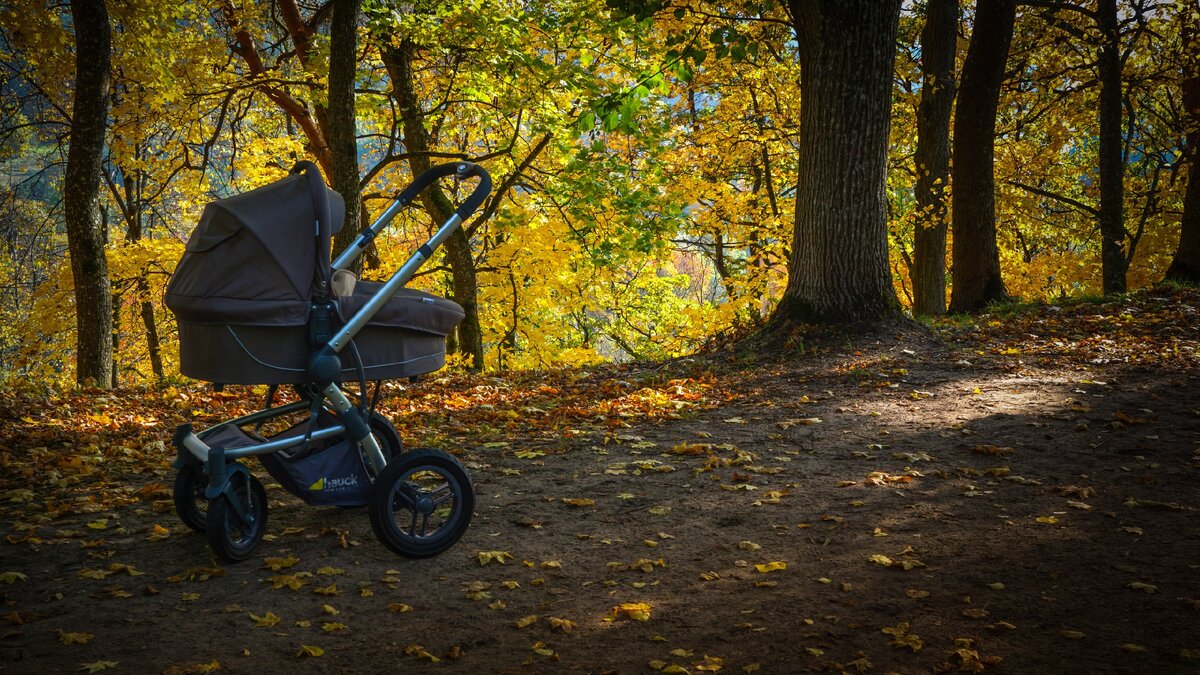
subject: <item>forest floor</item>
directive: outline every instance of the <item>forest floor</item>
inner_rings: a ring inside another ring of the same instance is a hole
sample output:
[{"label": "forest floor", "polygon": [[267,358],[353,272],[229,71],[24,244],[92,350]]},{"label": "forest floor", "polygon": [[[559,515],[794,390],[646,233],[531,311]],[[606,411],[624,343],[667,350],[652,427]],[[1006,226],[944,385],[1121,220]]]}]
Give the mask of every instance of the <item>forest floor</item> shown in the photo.
[{"label": "forest floor", "polygon": [[494,377],[450,375],[387,393],[381,405],[410,446],[440,446],[458,455],[474,476],[478,497],[473,524],[456,546],[432,560],[400,559],[375,541],[364,509],[311,508],[267,482],[271,508],[268,538],[245,563],[217,564],[204,540],[172,515],[170,434],[180,420],[213,425],[255,405],[249,387],[217,394],[201,387],[41,394],[9,390],[0,398],[0,671],[252,672],[715,672],[1200,672],[1200,292],[1161,289],[1106,303],[1010,308],[929,328],[912,324],[863,339],[792,340],[788,351],[763,356],[736,349],[667,363]]}]

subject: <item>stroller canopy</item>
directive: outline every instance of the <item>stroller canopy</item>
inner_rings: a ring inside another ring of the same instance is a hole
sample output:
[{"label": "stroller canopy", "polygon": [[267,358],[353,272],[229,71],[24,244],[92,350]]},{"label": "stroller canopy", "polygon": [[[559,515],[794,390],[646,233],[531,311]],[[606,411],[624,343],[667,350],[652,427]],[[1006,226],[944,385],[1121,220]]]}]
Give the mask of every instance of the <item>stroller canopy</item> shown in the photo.
[{"label": "stroller canopy", "polygon": [[[186,250],[167,288],[166,304],[181,319],[204,323],[233,321],[243,325],[295,325],[305,323],[317,280],[316,213],[307,177],[300,172],[254,190],[208,204],[186,246]],[[344,203],[339,193],[327,188],[332,234],[340,230],[344,216]]]}]

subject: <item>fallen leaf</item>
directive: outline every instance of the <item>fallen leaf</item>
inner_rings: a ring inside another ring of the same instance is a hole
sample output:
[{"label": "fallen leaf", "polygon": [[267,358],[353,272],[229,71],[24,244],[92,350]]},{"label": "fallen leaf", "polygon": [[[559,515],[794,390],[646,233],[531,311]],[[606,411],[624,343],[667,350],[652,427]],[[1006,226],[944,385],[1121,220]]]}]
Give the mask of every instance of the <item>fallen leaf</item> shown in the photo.
[{"label": "fallen leaf", "polygon": [[516,559],[511,553],[504,551],[478,551],[477,557],[481,566],[494,561],[502,565],[511,560]]},{"label": "fallen leaf", "polygon": [[86,644],[95,637],[93,634],[84,632],[66,632],[58,629],[58,641],[65,645],[78,644]]},{"label": "fallen leaf", "polygon": [[300,649],[297,653],[297,657],[320,657],[326,652],[319,646],[301,645]]},{"label": "fallen leaf", "polygon": [[254,621],[257,627],[272,627],[278,624],[281,618],[270,611],[267,611],[262,617],[249,612],[249,617]]}]

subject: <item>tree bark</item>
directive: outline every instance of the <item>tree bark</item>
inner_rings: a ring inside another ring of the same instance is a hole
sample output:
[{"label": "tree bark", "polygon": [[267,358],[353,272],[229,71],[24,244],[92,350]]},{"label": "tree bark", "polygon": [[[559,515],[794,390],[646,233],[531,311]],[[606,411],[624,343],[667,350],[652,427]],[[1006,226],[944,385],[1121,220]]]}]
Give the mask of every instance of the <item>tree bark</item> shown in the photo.
[{"label": "tree bark", "polygon": [[946,190],[949,179],[950,149],[950,125],[955,94],[955,63],[959,7],[958,0],[929,0],[926,7],[926,21],[921,34],[921,62],[923,78],[917,121],[917,142],[915,160],[917,173],[914,260],[912,275],[914,313],[918,315],[943,315],[946,308],[946,276],[945,255],[949,213]]},{"label": "tree bark", "polygon": [[1099,157],[1099,227],[1101,234],[1102,280],[1104,294],[1120,293],[1126,291],[1126,274],[1128,262],[1124,249],[1127,234],[1124,223],[1124,157],[1122,127],[1122,102],[1123,92],[1120,48],[1121,44],[1116,0],[1099,0],[1097,19],[1102,38],[1098,59],[1098,71],[1100,84],[1098,153]]},{"label": "tree bark", "polygon": [[[382,50],[382,58],[392,84],[394,97],[399,108],[403,127],[405,148],[410,154],[408,159],[411,173],[415,177],[429,168],[431,163],[427,153],[433,148],[433,140],[425,126],[424,119],[413,84],[412,61],[416,47],[410,40],[404,40],[397,46],[385,46]],[[475,263],[469,239],[462,227],[458,227],[445,242],[445,257],[451,269],[453,298],[464,310],[465,316],[457,329],[457,339],[453,342],[459,353],[470,355],[473,370],[482,370],[484,363],[482,332],[478,312],[478,289]],[[453,205],[436,183],[421,193],[422,205],[438,227],[454,213]]]},{"label": "tree bark", "polygon": [[896,0],[790,0],[789,7],[799,45],[801,68],[801,117],[799,163],[793,243],[788,263],[788,284],[766,330],[776,331],[791,323],[870,325],[900,314],[888,267],[885,185],[893,69],[900,2]]},{"label": "tree bark", "polygon": [[978,0],[973,32],[963,68],[954,118],[952,214],[953,252],[951,311],[964,312],[979,310],[991,302],[1007,297],[1001,274],[996,234],[994,166],[994,143],[996,132],[996,115],[1005,66],[1014,30],[1016,5],[1014,0]]},{"label": "tree bark", "polygon": [[77,329],[76,376],[80,384],[92,383],[104,389],[113,385],[112,314],[113,305],[104,244],[105,237],[99,222],[97,209],[102,157],[107,120],[111,54],[111,28],[104,0],[72,0],[71,9],[75,31],[76,59],[75,85],[67,164],[63,187],[64,210],[75,290]]},{"label": "tree bark", "polygon": [[[334,239],[334,254],[352,244],[357,235],[361,207],[356,137],[355,84],[357,70],[356,55],[357,48],[356,33],[360,0],[332,0],[333,6],[330,33],[330,47],[328,89],[328,137],[332,162],[332,187],[343,196],[345,204],[343,228]],[[361,257],[357,264],[361,268]]]},{"label": "tree bark", "polygon": [[1188,181],[1185,194],[1183,212],[1180,223],[1180,240],[1171,264],[1164,277],[1169,280],[1192,283],[1200,283],[1200,55],[1195,52],[1197,26],[1193,17],[1185,15],[1180,35],[1185,60],[1182,86],[1186,120],[1186,142]]}]

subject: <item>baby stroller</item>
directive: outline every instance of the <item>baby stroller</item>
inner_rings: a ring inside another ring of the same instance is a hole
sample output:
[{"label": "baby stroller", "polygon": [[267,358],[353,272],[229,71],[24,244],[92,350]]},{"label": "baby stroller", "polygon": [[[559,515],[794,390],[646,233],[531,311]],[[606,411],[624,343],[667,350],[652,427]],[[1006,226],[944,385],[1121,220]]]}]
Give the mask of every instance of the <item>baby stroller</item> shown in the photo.
[{"label": "baby stroller", "polygon": [[[461,537],[471,520],[475,497],[469,473],[453,456],[435,449],[403,450],[396,428],[375,409],[382,380],[418,376],[444,366],[446,336],[465,315],[460,306],[446,299],[403,287],[426,260],[476,210],[491,191],[491,177],[479,166],[464,162],[439,165],[421,174],[358,239],[330,264],[330,241],[343,219],[343,199],[325,185],[315,164],[301,161],[285,179],[207,206],[166,291],[166,303],[178,320],[182,374],[222,386],[226,384],[269,385],[263,409],[195,433],[190,423],[177,427],[173,440],[177,453],[173,498],[179,518],[190,528],[205,533],[216,555],[231,562],[247,559],[264,536],[267,520],[265,487],[240,460],[253,455],[280,485],[310,505],[367,506],[373,532],[386,547],[406,557],[428,557],[446,550]],[[438,178],[479,179],[474,191],[448,220],[384,284],[357,280],[348,269],[392,218]],[[298,400],[275,405],[279,385],[291,386]],[[346,380],[359,384],[356,397],[342,388]],[[288,427],[270,434],[263,425]],[[367,381],[375,382],[374,395],[368,396]]]}]

